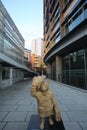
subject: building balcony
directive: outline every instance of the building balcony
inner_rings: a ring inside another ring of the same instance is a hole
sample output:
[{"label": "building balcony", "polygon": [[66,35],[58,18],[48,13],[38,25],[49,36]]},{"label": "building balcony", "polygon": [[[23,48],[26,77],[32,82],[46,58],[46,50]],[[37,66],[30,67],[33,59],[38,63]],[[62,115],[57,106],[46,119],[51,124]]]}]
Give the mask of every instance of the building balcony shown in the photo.
[{"label": "building balcony", "polygon": [[87,19],[86,19],[75,28],[70,32],[58,41],[59,42],[55,44],[52,46],[53,47],[49,49],[44,58],[45,63],[46,63],[52,59],[52,57],[53,57],[58,54],[61,55],[63,55],[72,51],[76,49],[80,49],[81,47],[86,45],[87,47],[86,43],[87,39]]}]

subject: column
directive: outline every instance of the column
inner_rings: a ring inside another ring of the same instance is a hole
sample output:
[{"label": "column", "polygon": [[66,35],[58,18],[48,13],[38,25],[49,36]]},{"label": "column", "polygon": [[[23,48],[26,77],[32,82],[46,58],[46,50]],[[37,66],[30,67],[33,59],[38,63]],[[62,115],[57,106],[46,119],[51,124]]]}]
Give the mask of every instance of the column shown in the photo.
[{"label": "column", "polygon": [[62,82],[62,58],[60,56],[56,56],[56,80],[60,82]]},{"label": "column", "polygon": [[10,81],[10,85],[14,84],[13,83],[12,80],[13,82],[13,69],[11,67],[10,72],[10,77],[9,75]]},{"label": "column", "polygon": [[1,88],[2,76],[2,65],[0,63],[0,86]]},{"label": "column", "polygon": [[54,80],[56,80],[56,61],[54,61],[56,60],[52,61],[51,66],[51,78]]},{"label": "column", "polygon": [[51,78],[51,64],[49,63],[47,63],[47,70],[48,78]]}]

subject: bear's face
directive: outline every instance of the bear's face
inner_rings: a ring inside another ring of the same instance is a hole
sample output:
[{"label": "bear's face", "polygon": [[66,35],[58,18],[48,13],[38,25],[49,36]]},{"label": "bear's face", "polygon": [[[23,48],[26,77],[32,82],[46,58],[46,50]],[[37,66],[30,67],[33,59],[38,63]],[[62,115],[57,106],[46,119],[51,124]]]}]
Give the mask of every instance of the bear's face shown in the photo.
[{"label": "bear's face", "polygon": [[41,92],[45,92],[48,91],[49,87],[49,83],[45,81],[44,81],[41,86],[40,89]]},{"label": "bear's face", "polygon": [[42,85],[42,83],[44,79],[45,78],[40,77],[42,76],[36,76],[38,77],[34,77],[32,83],[32,85],[34,88],[35,86],[38,91]]}]

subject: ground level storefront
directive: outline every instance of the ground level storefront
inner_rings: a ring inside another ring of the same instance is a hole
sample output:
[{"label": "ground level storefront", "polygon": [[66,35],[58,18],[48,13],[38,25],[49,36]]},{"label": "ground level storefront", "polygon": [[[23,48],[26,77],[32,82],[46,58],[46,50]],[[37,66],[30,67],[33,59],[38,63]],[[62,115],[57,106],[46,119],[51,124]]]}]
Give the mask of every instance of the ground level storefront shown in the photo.
[{"label": "ground level storefront", "polygon": [[73,51],[74,52],[67,54],[69,55],[65,55],[61,57],[56,55],[54,59],[50,62],[46,65],[48,65],[48,69],[47,76],[52,79],[67,84],[77,87],[84,89],[87,89],[87,47],[83,48],[79,50]]}]

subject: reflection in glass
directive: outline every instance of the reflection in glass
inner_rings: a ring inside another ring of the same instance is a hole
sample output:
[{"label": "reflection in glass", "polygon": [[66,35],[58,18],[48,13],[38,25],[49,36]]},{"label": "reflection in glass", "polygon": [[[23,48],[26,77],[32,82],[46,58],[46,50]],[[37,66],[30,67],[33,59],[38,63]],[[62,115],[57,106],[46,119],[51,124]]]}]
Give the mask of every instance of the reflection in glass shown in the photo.
[{"label": "reflection in glass", "polygon": [[74,52],[72,53],[67,56],[66,55],[63,59],[63,82],[77,87],[84,88],[86,87],[85,80],[85,71],[86,69],[84,64],[85,62],[84,55],[85,57],[84,53],[85,55],[84,51],[85,52],[84,50],[80,50],[76,52]]}]

